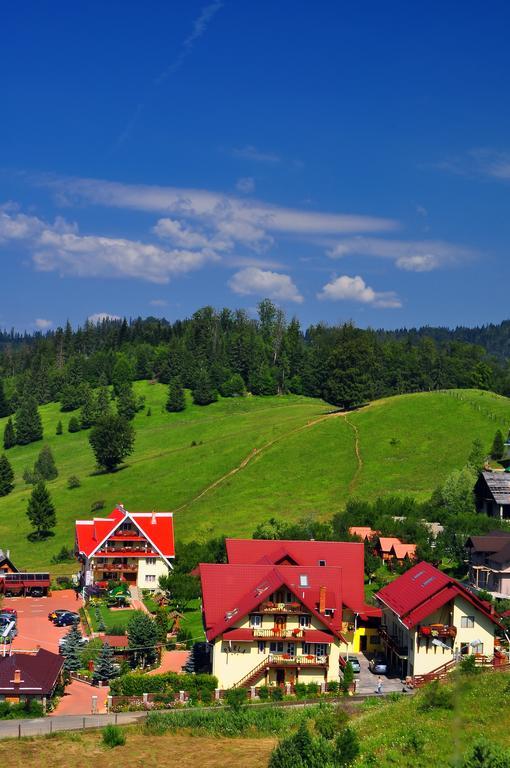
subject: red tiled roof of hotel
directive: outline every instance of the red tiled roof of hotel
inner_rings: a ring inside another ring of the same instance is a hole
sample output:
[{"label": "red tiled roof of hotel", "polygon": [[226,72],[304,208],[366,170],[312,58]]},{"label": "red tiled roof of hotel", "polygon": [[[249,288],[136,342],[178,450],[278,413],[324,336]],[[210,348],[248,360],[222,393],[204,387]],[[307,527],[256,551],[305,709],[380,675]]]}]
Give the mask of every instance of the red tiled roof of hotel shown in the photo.
[{"label": "red tiled roof of hotel", "polygon": [[376,593],[376,597],[387,606],[400,618],[404,625],[410,629],[457,596],[461,596],[493,621],[498,623],[481,600],[480,600],[458,582],[428,563],[422,562],[412,567],[405,573]]},{"label": "red tiled roof of hotel", "polygon": [[[5,696],[29,695],[44,696],[52,693],[63,667],[64,657],[41,648],[36,654],[30,654],[14,653],[10,656],[0,657],[0,695]],[[17,685],[13,683],[16,670],[20,671],[21,682]]]},{"label": "red tiled roof of hotel", "polygon": [[[283,559],[300,566],[328,568],[330,567],[341,568],[341,595],[343,603],[354,611],[359,612],[366,609],[364,597],[364,545],[360,542],[339,542],[236,539],[226,539],[226,547],[229,564],[279,564]],[[319,566],[319,562],[324,562],[326,566]]]},{"label": "red tiled roof of hotel", "polygon": [[171,513],[152,512],[148,513],[131,513],[119,506],[114,509],[107,518],[95,518],[91,520],[82,520],[76,521],[76,535],[78,551],[88,557],[95,553],[103,542],[111,536],[123,521],[132,520],[142,533],[164,557],[169,558],[175,555],[174,543],[173,518]]},{"label": "red tiled roof of hotel", "polygon": [[[332,567],[308,566],[285,566],[242,564],[200,564],[200,574],[202,585],[203,606],[207,639],[211,641],[249,613],[254,611],[276,591],[284,586],[295,598],[295,602],[300,602],[328,628],[336,635],[340,637],[342,596],[341,591],[341,569]],[[319,592],[321,586],[326,590],[325,608],[338,608],[333,617],[318,613]],[[307,586],[303,586],[300,576],[306,576]]]}]

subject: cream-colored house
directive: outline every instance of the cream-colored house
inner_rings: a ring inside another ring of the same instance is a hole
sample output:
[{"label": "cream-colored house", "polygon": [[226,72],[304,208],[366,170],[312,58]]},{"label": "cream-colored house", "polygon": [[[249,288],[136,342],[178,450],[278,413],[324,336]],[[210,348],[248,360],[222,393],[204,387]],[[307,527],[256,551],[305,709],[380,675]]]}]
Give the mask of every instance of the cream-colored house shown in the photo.
[{"label": "cream-colored house", "polygon": [[483,536],[473,536],[468,539],[465,546],[469,556],[469,577],[471,585],[477,589],[483,589],[490,592],[496,597],[510,598],[510,531],[500,530],[495,530]]},{"label": "cream-colored house", "polygon": [[491,658],[494,653],[494,635],[498,623],[485,604],[458,582],[428,563],[423,562],[416,565],[376,594],[376,598],[382,609],[381,636],[389,662],[400,674],[402,678],[429,674],[467,654],[476,654]]},{"label": "cream-colored house", "polygon": [[172,513],[151,512],[147,513],[131,513],[120,503],[107,518],[98,518],[76,521],[76,552],[81,564],[81,586],[86,587],[99,582],[118,580],[139,588],[154,591],[158,588],[159,577],[170,572],[175,554]]}]

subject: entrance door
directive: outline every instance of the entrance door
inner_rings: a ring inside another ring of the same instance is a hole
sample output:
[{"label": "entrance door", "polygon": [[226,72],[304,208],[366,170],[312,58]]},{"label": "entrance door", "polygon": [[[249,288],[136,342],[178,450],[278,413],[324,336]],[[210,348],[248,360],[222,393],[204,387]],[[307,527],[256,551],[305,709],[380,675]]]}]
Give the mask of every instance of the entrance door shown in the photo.
[{"label": "entrance door", "polygon": [[365,635],[361,635],[359,639],[360,639],[360,651],[364,653],[367,649],[367,636]]},{"label": "entrance door", "polygon": [[283,686],[285,683],[285,670],[283,669],[277,669],[276,672],[276,681],[278,686]]}]

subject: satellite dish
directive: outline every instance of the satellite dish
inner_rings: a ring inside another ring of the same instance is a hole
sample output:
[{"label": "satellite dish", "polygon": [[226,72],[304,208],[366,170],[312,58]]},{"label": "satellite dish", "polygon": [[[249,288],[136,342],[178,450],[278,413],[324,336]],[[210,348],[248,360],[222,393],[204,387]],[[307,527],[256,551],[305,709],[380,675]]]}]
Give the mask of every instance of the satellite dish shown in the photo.
[{"label": "satellite dish", "polygon": [[438,646],[448,650],[451,651],[452,649],[451,647],[440,640],[436,638],[435,637],[432,641],[432,645]]},{"label": "satellite dish", "polygon": [[476,647],[477,646],[482,645],[482,640],[478,639],[475,639],[470,642],[470,646],[472,647]]}]

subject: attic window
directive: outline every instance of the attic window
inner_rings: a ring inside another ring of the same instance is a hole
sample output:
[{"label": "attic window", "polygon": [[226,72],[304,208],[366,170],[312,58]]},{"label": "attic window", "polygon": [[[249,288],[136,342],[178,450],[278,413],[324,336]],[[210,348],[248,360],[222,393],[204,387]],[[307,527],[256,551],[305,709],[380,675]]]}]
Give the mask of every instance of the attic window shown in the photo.
[{"label": "attic window", "polygon": [[413,575],[412,579],[415,580],[416,580],[426,572],[422,570],[417,573]]},{"label": "attic window", "polygon": [[305,574],[301,574],[299,578],[300,580],[300,586],[303,587],[308,587],[308,576]]},{"label": "attic window", "polygon": [[327,616],[332,617],[334,614],[334,609],[328,608],[326,608],[324,612],[326,617]]},{"label": "attic window", "polygon": [[431,583],[435,578],[435,576],[431,576],[423,582],[422,587],[424,587]]},{"label": "attic window", "polygon": [[322,567],[325,567],[326,565],[326,561],[324,560],[319,560],[318,565]]}]

